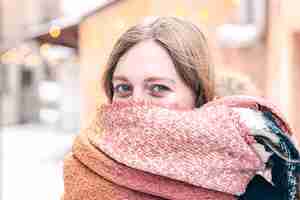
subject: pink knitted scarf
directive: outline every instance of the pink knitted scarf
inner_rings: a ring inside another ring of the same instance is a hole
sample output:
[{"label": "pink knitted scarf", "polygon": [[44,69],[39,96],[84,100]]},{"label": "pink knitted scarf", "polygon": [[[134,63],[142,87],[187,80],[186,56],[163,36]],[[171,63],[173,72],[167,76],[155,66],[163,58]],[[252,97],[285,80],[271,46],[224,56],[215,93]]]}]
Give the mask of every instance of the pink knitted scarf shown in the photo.
[{"label": "pink knitted scarf", "polygon": [[[101,106],[98,110],[93,121],[89,127],[83,130],[79,137],[74,142],[72,158],[83,165],[85,169],[93,172],[93,178],[87,176],[86,172],[82,173],[77,165],[78,170],[71,169],[76,165],[66,158],[65,167],[65,191],[64,200],[79,199],[138,199],[142,200],[155,199],[186,200],[230,200],[245,192],[247,185],[257,171],[263,168],[264,164],[251,144],[255,143],[249,129],[233,108],[242,107],[256,110],[260,106],[266,107],[280,119],[283,119],[275,107],[262,99],[257,99],[250,97],[236,96],[221,99],[207,104],[198,109],[190,110],[184,110],[163,107],[148,103],[137,102],[115,103]],[[106,195],[93,187],[93,182],[101,186],[101,181],[108,181],[113,193],[108,191]],[[279,120],[284,130],[290,129],[283,121]],[[76,178],[69,172],[77,173]],[[85,183],[79,176],[84,176]],[[82,183],[75,185],[76,181]],[[87,183],[90,178],[92,183]]]}]

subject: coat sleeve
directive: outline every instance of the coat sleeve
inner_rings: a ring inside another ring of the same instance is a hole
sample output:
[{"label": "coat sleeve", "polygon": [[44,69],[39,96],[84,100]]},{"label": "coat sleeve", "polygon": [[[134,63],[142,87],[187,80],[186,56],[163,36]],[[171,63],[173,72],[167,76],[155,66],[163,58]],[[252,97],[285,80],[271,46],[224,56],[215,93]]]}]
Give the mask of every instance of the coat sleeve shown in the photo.
[{"label": "coat sleeve", "polygon": [[267,181],[261,176],[260,175],[256,175],[249,183],[247,186],[246,192],[241,196],[240,196],[238,200],[283,200],[282,192],[277,188]]}]

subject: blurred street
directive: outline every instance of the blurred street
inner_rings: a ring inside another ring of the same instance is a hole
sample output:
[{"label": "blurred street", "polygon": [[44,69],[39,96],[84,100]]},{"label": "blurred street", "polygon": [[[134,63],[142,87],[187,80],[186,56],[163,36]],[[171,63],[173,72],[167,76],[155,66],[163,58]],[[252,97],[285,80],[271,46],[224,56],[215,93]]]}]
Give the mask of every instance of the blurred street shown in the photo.
[{"label": "blurred street", "polygon": [[23,199],[40,200],[60,199],[63,189],[62,166],[62,161],[63,157],[69,150],[75,134],[73,133],[66,133],[38,124],[27,124],[29,125],[8,126],[3,128],[1,132],[2,136],[1,137],[4,155],[4,163],[2,166],[2,191],[3,197],[0,199],[11,200]]}]

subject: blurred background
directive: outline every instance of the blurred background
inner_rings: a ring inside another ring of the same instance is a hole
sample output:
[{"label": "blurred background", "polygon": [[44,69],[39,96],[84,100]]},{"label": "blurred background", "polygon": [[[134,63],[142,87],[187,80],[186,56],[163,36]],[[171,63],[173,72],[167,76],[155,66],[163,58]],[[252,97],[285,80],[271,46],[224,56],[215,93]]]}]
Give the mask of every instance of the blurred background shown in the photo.
[{"label": "blurred background", "polygon": [[175,16],[187,19],[197,24],[207,36],[215,66],[217,87],[220,96],[237,93],[264,96],[276,103],[290,122],[297,139],[300,128],[300,119],[297,115],[300,111],[298,90],[300,89],[300,11],[300,1],[260,0],[89,0],[82,1],[75,0],[0,0],[0,109],[1,141],[0,168],[1,178],[0,187],[2,200],[27,199],[37,200],[44,199],[59,199],[63,190],[62,161],[65,154],[70,150],[73,139],[81,127],[86,125],[97,104],[101,104],[106,100],[101,89],[100,80],[106,61],[114,43],[127,28],[151,16]]}]

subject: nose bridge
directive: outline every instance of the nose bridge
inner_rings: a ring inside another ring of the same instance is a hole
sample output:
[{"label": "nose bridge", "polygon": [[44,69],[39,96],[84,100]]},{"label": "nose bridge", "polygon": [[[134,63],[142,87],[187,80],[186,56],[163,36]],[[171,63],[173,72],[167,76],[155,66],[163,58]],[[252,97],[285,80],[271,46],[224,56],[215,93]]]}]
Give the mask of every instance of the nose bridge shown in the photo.
[{"label": "nose bridge", "polygon": [[132,95],[132,99],[136,101],[143,101],[147,100],[147,95],[143,88],[141,87],[135,87]]}]

